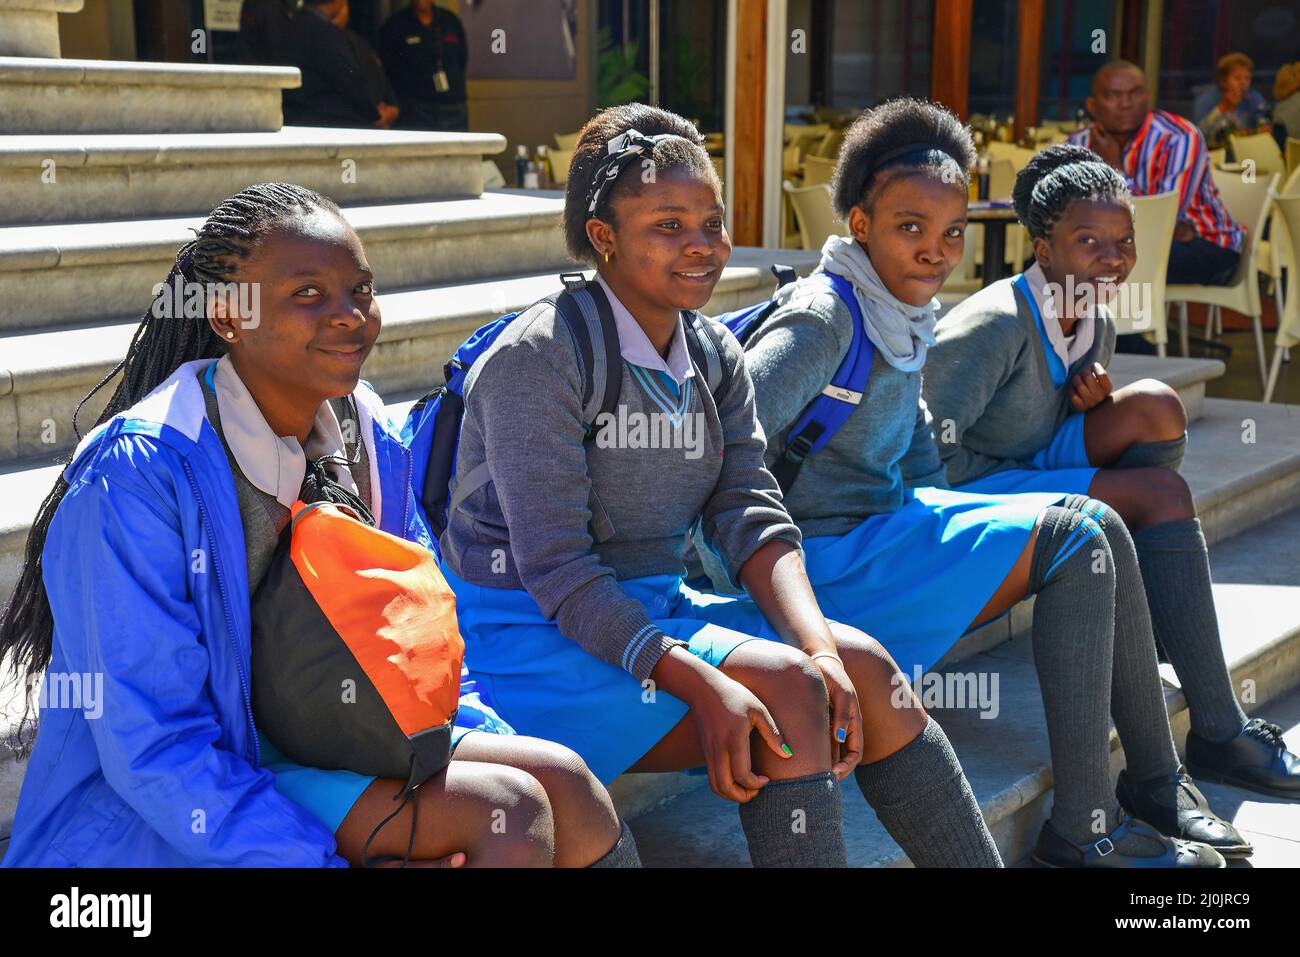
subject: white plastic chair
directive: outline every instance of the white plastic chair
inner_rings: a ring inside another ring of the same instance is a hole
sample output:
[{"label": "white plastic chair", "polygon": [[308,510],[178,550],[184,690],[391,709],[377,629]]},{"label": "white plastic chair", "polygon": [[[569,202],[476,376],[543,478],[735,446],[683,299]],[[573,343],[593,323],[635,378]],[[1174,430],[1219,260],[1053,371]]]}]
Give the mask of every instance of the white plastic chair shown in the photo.
[{"label": "white plastic chair", "polygon": [[[1289,349],[1300,344],[1300,271],[1294,258],[1287,265],[1287,288],[1285,298],[1285,308],[1279,315],[1279,323],[1273,356],[1264,391],[1263,402],[1270,402],[1276,387],[1283,358]],[[1278,215],[1274,225],[1283,229],[1288,237],[1290,250],[1300,249],[1300,195],[1276,197],[1273,202]]]},{"label": "white plastic chair", "polygon": [[[1168,338],[1166,296],[1166,273],[1179,206],[1179,196],[1176,190],[1161,194],[1133,198],[1136,256],[1135,266],[1112,306],[1118,333],[1151,333],[1159,356],[1166,357]],[[1133,303],[1145,304],[1145,312],[1135,313],[1132,308]],[[1185,336],[1183,342],[1183,356],[1189,352]],[[1150,289],[1149,299],[1141,293],[1143,289]]]},{"label": "white plastic chair", "polygon": [[830,183],[836,163],[836,159],[819,157],[809,153],[803,157],[803,176],[802,185],[806,187]]},{"label": "white plastic chair", "polygon": [[1229,139],[1236,162],[1242,164],[1253,161],[1256,178],[1260,179],[1269,174],[1276,173],[1282,176],[1286,175],[1285,161],[1276,141],[1270,132],[1242,135],[1234,135]]},{"label": "white plastic chair", "polygon": [[1261,388],[1265,387],[1267,378],[1258,277],[1258,244],[1270,207],[1270,195],[1279,179],[1276,173],[1251,183],[1243,182],[1241,175],[1212,169],[1211,174],[1229,215],[1247,230],[1243,245],[1239,264],[1229,284],[1222,286],[1194,284],[1166,285],[1167,301],[1180,303],[1180,335],[1185,343],[1187,339],[1187,302],[1204,303],[1212,308],[1206,322],[1206,338],[1212,337],[1216,310],[1228,308],[1251,317],[1257,349]]},{"label": "white plastic chair", "polygon": [[840,225],[833,212],[830,187],[826,184],[795,188],[788,180],[783,183],[783,188],[793,207],[802,245],[805,250],[820,250],[827,238],[840,232]]}]

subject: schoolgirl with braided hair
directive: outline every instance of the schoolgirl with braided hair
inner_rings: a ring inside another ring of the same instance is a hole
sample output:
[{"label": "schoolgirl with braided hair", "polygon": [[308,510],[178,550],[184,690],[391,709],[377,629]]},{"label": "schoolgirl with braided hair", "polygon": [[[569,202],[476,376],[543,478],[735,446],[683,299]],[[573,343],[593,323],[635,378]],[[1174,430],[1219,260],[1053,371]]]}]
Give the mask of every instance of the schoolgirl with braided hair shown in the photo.
[{"label": "schoolgirl with braided hair", "polygon": [[[444,573],[454,590],[473,675],[490,689],[492,706],[518,731],[559,741],[578,752],[603,782],[627,772],[706,768],[714,793],[737,803],[751,861],[757,866],[833,866],[846,861],[838,780],[864,761],[888,768],[869,797],[915,863],[997,867],[1000,857],[946,738],[920,707],[895,708],[892,701],[917,702],[889,656],[870,637],[824,617],[804,575],[799,532],[782,506],[777,483],[764,465],[765,446],[740,345],[724,327],[700,316],[730,256],[719,182],[697,130],[684,118],[651,106],[630,104],[603,110],[584,126],[569,169],[564,221],[569,252],[596,269],[587,291],[608,301],[615,326],[621,374],[617,421],[631,424],[608,441],[585,441],[582,357],[553,305],[542,301],[516,318],[469,370],[448,525],[441,538]],[[704,596],[684,583],[686,539],[695,526],[745,597]],[[688,325],[716,337],[723,385],[712,385],[687,345]],[[670,441],[646,444],[631,431],[655,416],[668,416]],[[486,467],[491,482],[474,488],[470,483]],[[697,442],[677,441],[689,426]]]},{"label": "schoolgirl with braided hair", "polygon": [[1105,370],[1114,352],[1116,326],[1109,301],[1136,261],[1131,199],[1125,178],[1084,146],[1058,145],[1036,154],[1017,178],[1012,199],[1033,240],[1034,264],[1021,275],[996,283],[960,303],[939,322],[925,378],[925,396],[935,418],[940,448],[950,481],[962,490],[995,493],[1053,490],[1088,495],[1113,507],[1131,531],[1157,642],[1177,672],[1189,704],[1191,727],[1187,741],[1187,764],[1200,778],[1222,780],[1276,796],[1300,799],[1300,760],[1286,749],[1278,726],[1247,718],[1234,695],[1219,636],[1206,544],[1188,485],[1178,472],[1186,442],[1186,414],[1175,390],[1150,378],[1114,390]]},{"label": "schoolgirl with braided hair", "polygon": [[[904,97],[864,112],[846,131],[833,179],[833,201],[850,234],[827,239],[817,271],[777,292],[777,307],[746,339],[746,361],[753,374],[759,418],[769,439],[768,461],[784,478],[785,503],[802,530],[809,580],[827,612],[872,635],[909,674],[933,668],[968,629],[991,620],[1031,593],[1035,598],[1032,637],[1055,780],[1052,811],[1033,853],[1039,864],[1072,867],[1223,866],[1218,848],[1240,854],[1249,848],[1230,825],[1209,813],[1165,831],[1122,811],[1109,782],[1110,718],[1115,718],[1129,766],[1146,778],[1178,769],[1142,590],[1125,579],[1132,545],[1118,516],[1101,502],[1056,491],[1010,497],[948,490],[921,384],[929,375],[938,288],[963,255],[968,173],[975,156],[970,134],[951,113],[936,104]],[[870,373],[860,393],[832,388],[833,398],[850,406],[843,423],[820,448],[804,432],[802,412],[822,394],[854,347],[870,355]],[[858,771],[865,792],[890,786],[866,764]]]},{"label": "schoolgirl with braided hair", "polygon": [[[51,698],[43,705],[16,814],[5,866],[171,866],[204,865],[341,866],[365,859],[365,841],[391,813],[404,782],[293,765],[255,729],[250,704],[251,596],[265,573],[310,461],[365,504],[383,532],[432,545],[409,490],[409,456],[360,370],[379,333],[381,315],[361,242],[331,200],[297,185],[269,183],[248,187],[218,205],[186,246],[141,322],[124,360],[93,391],[121,378],[96,426],[74,451],[30,531],[21,578],[0,622],[0,655],[25,683],[75,674],[98,689],[93,702]],[[419,788],[415,802],[375,834],[370,855],[407,857],[424,866],[636,864],[635,844],[621,829],[608,796],[574,754],[556,745],[517,736],[464,684],[450,765]],[[196,317],[180,303],[194,283],[242,285],[204,287],[205,311]],[[231,295],[245,284],[258,295]]]}]

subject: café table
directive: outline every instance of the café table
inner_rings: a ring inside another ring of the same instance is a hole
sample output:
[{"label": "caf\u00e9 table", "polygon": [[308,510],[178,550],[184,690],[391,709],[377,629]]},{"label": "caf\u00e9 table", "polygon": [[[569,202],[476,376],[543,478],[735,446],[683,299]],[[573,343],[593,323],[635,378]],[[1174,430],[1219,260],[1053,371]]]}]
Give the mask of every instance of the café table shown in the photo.
[{"label": "caf\u00e9 table", "polygon": [[982,285],[987,286],[1008,274],[1004,263],[1007,225],[1019,221],[1015,211],[1009,204],[989,201],[971,201],[968,205],[967,223],[978,223],[984,226]]}]

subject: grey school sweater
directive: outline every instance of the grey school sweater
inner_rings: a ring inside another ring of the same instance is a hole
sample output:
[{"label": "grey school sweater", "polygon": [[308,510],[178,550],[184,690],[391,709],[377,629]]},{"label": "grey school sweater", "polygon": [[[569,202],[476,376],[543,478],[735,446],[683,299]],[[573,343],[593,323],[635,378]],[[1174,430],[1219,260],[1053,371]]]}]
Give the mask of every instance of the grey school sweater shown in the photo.
[{"label": "grey school sweater", "polygon": [[1067,370],[1066,384],[1059,389],[1053,384],[1040,332],[1028,304],[1013,288],[1011,279],[1003,279],[967,298],[941,319],[936,328],[937,343],[926,358],[924,395],[934,417],[936,439],[951,483],[955,487],[1008,468],[1026,467],[1034,454],[1047,445],[1073,409],[1069,399],[1069,380],[1095,362],[1107,366],[1113,357],[1117,330],[1109,312],[1100,307],[1091,321],[1095,322],[1093,346]]},{"label": "grey school sweater", "polygon": [[732,578],[760,546],[777,539],[799,547],[802,538],[781,504],[779,488],[763,462],[765,440],[754,413],[753,389],[738,342],[721,326],[724,365],[731,370],[729,387],[716,404],[701,375],[688,377],[680,392],[687,399],[681,427],[636,433],[636,423],[665,422],[645,416],[663,412],[624,362],[618,415],[630,427],[612,433],[617,440],[584,446],[581,365],[574,342],[551,306],[541,303],[514,321],[471,370],[466,385],[466,405],[457,458],[456,481],[486,460],[492,482],[470,494],[452,515],[440,542],[449,567],[464,580],[485,587],[526,589],[547,618],[555,619],[562,634],[603,660],[645,680],[666,650],[680,643],[655,628],[644,606],[625,592],[618,581],[642,576],[684,573],[683,555],[689,532],[698,520],[706,542],[722,557]]},{"label": "grey school sweater", "polygon": [[[895,511],[904,504],[904,486],[946,486],[945,476],[931,432],[930,418],[921,394],[921,374],[901,372],[891,366],[876,352],[862,401],[823,449],[807,458],[785,504],[806,537],[844,534],[869,516]],[[798,281],[782,305],[760,324],[746,343],[746,359],[754,384],[760,422],[769,436],[769,467],[785,447],[788,430],[811,400],[828,385],[852,343],[853,313],[825,281],[814,276]]]}]

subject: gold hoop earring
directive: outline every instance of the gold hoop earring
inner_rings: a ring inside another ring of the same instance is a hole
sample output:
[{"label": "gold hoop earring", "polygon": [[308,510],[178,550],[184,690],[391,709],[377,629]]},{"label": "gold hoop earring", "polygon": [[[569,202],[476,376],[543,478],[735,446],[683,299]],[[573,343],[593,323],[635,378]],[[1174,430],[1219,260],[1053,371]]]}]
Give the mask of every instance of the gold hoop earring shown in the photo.
[{"label": "gold hoop earring", "polygon": [[604,254],[604,261],[607,265],[610,261],[611,255],[607,250]]}]

